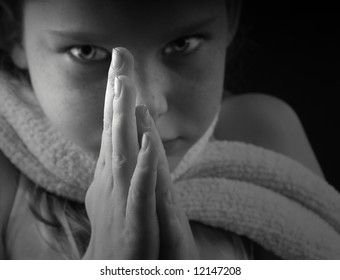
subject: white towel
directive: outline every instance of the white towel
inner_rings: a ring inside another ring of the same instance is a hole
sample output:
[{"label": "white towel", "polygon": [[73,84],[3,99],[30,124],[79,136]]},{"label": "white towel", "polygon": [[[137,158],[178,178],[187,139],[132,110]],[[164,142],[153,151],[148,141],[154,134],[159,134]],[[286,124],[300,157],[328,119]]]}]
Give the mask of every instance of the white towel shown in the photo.
[{"label": "white towel", "polygon": [[[225,229],[247,237],[255,241],[265,248],[286,259],[340,259],[340,195],[332,186],[297,162],[280,154],[248,144],[224,141],[209,141],[216,119],[205,134],[188,152],[173,173],[172,178],[189,219]],[[30,87],[26,84],[12,79],[4,74],[0,74],[0,149],[26,176],[46,190],[60,196],[83,203],[86,191],[92,180],[96,159],[62,137],[60,133],[53,129],[35,99]]]}]

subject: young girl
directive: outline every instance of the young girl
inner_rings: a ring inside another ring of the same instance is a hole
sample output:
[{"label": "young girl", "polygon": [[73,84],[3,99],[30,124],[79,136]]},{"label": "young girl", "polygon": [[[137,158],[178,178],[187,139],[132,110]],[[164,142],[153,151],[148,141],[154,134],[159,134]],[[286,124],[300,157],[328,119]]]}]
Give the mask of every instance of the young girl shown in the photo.
[{"label": "young girl", "polygon": [[[181,197],[174,188],[175,174],[186,158],[195,163],[201,153],[196,151],[214,137],[218,139],[233,140],[253,144],[291,157],[322,177],[322,172],[296,115],[288,105],[270,96],[259,94],[247,94],[236,96],[224,93],[225,64],[228,48],[236,31],[239,15],[239,0],[191,0],[153,1],[117,0],[111,1],[69,0],[1,0],[1,55],[2,63],[1,80],[2,104],[16,97],[24,109],[14,111],[17,101],[2,107],[1,116],[4,131],[5,123],[18,124],[18,128],[1,133],[0,174],[0,257],[14,259],[48,259],[71,258],[98,259],[121,259],[262,258],[276,258],[275,254],[266,250],[240,231],[235,233],[192,217],[182,207]],[[64,159],[77,161],[74,169],[65,167]],[[73,188],[77,179],[90,183]],[[82,164],[92,160],[96,163],[92,170],[90,165]],[[28,158],[15,156],[22,151]],[[54,178],[59,176],[60,180],[55,184]],[[8,132],[13,132],[13,142]],[[221,105],[223,93],[226,97]]]}]

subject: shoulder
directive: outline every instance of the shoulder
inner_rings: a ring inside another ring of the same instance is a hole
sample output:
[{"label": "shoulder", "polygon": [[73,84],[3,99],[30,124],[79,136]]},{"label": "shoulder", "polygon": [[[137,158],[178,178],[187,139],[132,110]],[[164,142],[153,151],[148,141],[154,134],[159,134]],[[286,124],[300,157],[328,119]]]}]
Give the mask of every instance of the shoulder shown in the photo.
[{"label": "shoulder", "polygon": [[256,93],[248,93],[250,94],[232,95],[223,100],[219,122],[218,131],[222,137],[239,138],[237,137],[244,138],[246,130],[248,132],[248,136],[247,140],[253,142],[258,142],[262,143],[264,139],[262,139],[264,134],[269,137],[275,137],[274,132],[279,133],[286,127],[288,123],[294,123],[295,126],[301,126],[299,119],[293,109],[285,102],[275,97],[269,95]]},{"label": "shoulder", "polygon": [[[18,184],[19,172],[0,151],[0,230],[1,239],[2,241],[6,227],[17,189]],[[3,245],[0,241],[0,259],[4,258]]]},{"label": "shoulder", "polygon": [[272,150],[290,157],[300,162],[320,176],[323,176],[322,172],[299,118],[293,108],[285,102],[275,97],[269,95],[258,93],[250,93],[252,94],[232,95],[223,100],[219,121],[215,133],[216,138],[222,140],[230,140],[246,142]]}]

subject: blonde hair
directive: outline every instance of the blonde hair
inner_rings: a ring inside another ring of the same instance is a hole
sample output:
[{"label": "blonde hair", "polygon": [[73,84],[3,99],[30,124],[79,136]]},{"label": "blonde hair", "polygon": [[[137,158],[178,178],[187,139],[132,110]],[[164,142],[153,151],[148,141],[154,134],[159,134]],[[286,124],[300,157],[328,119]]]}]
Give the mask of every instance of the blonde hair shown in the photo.
[{"label": "blonde hair", "polygon": [[[72,259],[80,259],[86,251],[90,237],[91,232],[91,228],[84,204],[74,202],[47,192],[33,183],[28,188],[30,210],[38,220],[42,226],[40,228],[41,234],[51,247],[60,252],[65,258]],[[14,44],[20,42],[21,38],[21,5],[26,0],[0,0],[0,34],[2,34],[0,41],[0,69],[13,75],[22,77],[24,74],[28,79],[28,73],[24,73],[14,65],[10,57],[10,51]],[[227,6],[229,40],[231,41],[235,35],[238,26],[240,14],[241,4],[241,0],[226,0]]]}]

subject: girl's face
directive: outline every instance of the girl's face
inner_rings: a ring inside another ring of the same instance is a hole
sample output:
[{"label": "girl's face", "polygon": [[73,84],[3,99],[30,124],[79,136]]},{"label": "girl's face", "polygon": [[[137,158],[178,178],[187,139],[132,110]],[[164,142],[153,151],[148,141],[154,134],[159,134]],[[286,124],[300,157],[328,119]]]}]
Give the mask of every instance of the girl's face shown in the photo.
[{"label": "girl's face", "polygon": [[66,136],[89,152],[98,153],[100,148],[102,130],[104,98],[112,47],[124,47],[130,50],[135,60],[135,73],[134,77],[137,90],[137,105],[146,104],[151,112],[165,146],[171,170],[175,167],[184,154],[202,135],[208,127],[218,110],[223,91],[225,57],[227,46],[227,24],[225,0],[174,0],[170,1],[136,0],[26,0],[23,9],[23,36],[22,47],[17,54],[29,72],[34,91],[43,109],[53,125],[62,131]]}]

